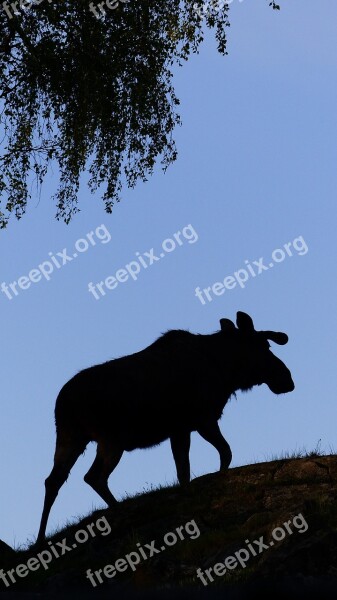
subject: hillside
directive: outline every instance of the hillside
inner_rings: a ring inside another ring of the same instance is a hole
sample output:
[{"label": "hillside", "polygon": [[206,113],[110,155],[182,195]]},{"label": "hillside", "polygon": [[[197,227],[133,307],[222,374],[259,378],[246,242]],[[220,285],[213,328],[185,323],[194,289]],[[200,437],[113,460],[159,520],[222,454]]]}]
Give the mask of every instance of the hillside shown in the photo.
[{"label": "hillside", "polygon": [[304,458],[279,460],[230,469],[227,474],[217,473],[195,478],[186,490],[175,487],[165,488],[125,500],[114,510],[99,510],[47,540],[42,548],[15,552],[0,544],[0,598],[41,598],[54,596],[65,598],[126,598],[130,596],[138,598],[176,597],[181,598],[249,598],[270,595],[274,598],[308,598],[311,593],[320,598],[337,597],[337,456],[313,456]]}]

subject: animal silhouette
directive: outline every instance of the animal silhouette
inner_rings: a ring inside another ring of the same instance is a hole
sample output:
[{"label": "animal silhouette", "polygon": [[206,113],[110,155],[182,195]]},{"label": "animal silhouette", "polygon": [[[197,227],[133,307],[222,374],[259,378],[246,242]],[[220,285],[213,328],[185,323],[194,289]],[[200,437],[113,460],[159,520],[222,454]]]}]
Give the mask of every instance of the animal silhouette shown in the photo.
[{"label": "animal silhouette", "polygon": [[71,469],[90,441],[97,442],[97,455],[84,479],[110,507],[116,502],[108,487],[108,478],[119,462],[124,451],[152,447],[169,438],[180,485],[190,481],[189,449],[191,432],[196,431],[219,451],[221,470],[228,469],[232,456],[229,445],[220,432],[218,421],[229,398],[238,390],[248,391],[254,386],[266,383],[274,394],[292,392],[294,385],[290,371],[270,350],[269,340],[282,345],[288,342],[286,333],[267,331],[255,331],[251,317],[245,313],[237,312],[236,326],[228,319],[220,319],[221,330],[210,335],[193,334],[184,330],[172,330],[164,334],[148,347],[137,353],[106,362],[81,371],[65,384],[57,398],[55,412],[57,438],[53,469],[45,482],[45,500],[37,542],[43,541],[50,510],[62,485],[67,479]]}]

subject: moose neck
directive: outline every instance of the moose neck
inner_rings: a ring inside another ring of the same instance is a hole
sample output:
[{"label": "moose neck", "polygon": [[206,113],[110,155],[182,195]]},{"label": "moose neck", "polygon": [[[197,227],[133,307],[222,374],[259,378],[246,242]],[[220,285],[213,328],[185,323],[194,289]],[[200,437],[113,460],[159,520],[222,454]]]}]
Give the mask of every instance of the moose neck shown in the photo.
[{"label": "moose neck", "polygon": [[223,374],[223,389],[228,398],[237,391],[249,391],[253,386],[258,384],[253,375],[243,355],[240,342],[235,335],[225,334],[219,332],[214,334],[216,343],[215,345],[214,360],[216,360],[219,369]]}]

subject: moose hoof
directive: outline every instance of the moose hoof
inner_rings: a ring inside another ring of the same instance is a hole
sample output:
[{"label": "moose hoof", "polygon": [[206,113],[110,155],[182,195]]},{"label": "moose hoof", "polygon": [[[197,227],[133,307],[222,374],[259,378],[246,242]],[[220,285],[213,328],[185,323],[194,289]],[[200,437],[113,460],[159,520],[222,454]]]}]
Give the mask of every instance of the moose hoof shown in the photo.
[{"label": "moose hoof", "polygon": [[219,470],[219,472],[226,473],[224,472],[228,472],[229,466],[230,465],[223,465],[225,466],[221,466]]}]

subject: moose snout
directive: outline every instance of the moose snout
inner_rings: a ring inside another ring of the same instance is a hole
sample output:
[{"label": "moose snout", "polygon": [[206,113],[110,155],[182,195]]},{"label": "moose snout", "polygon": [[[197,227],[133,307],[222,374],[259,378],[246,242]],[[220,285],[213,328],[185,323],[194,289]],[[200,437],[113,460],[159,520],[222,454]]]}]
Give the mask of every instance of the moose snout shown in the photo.
[{"label": "moose snout", "polygon": [[275,394],[287,394],[295,389],[295,385],[292,379],[291,374],[287,380],[287,381],[274,382],[268,385],[269,389]]},{"label": "moose snout", "polygon": [[291,376],[290,376],[288,381],[283,392],[284,393],[292,392],[295,388],[295,385],[293,380]]},{"label": "moose snout", "polygon": [[279,380],[274,379],[273,381],[267,384],[271,391],[276,394],[288,393],[293,391],[295,389],[295,385],[291,375],[290,371],[289,371],[287,376]]},{"label": "moose snout", "polygon": [[295,389],[295,385],[293,380],[292,377],[290,370],[286,367],[286,375],[284,378],[284,384],[285,390],[284,388],[283,393],[286,393],[291,392]]}]

